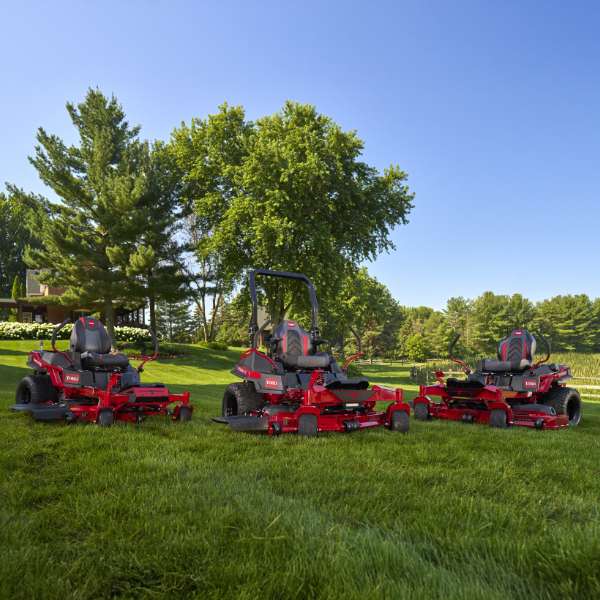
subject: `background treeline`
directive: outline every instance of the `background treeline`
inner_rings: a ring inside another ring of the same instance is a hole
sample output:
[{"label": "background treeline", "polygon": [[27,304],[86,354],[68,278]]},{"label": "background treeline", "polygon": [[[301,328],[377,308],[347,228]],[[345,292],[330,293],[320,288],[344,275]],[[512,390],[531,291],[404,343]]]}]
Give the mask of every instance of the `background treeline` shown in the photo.
[{"label": "background treeline", "polygon": [[[404,306],[360,264],[394,248],[389,232],[407,223],[414,198],[406,183],[408,176],[396,164],[380,172],[361,160],[364,143],[353,130],[344,131],[328,116],[318,113],[315,107],[287,101],[279,112],[249,122],[242,107],[222,104],[216,113],[176,126],[167,142],[142,140],[139,126],[130,126],[117,99],[90,88],[83,102],[65,105],[79,140],[70,146],[40,126],[30,162],[53,195],[53,201],[9,183],[0,197],[0,297],[23,298],[26,267],[44,269],[38,280],[66,293],[43,298],[50,304],[85,307],[106,314],[106,327],[115,347],[113,307],[147,307],[150,326],[172,342],[247,344],[250,307],[246,276],[254,268],[303,273],[312,279],[318,294],[320,327],[332,350],[348,354],[356,351],[356,341],[349,333],[349,323],[360,332],[366,357],[409,357],[415,360],[446,355],[452,337],[460,332],[462,354],[494,355],[497,342],[515,327],[540,328],[558,350],[589,352],[600,350],[599,301],[584,296],[561,296],[534,304],[520,295],[498,296],[488,291],[477,299],[451,298],[444,311]],[[261,277],[257,282],[260,302],[273,325],[290,317],[309,327],[310,307],[305,287],[295,281]],[[7,311],[3,319],[18,318]]]},{"label": "background treeline", "polygon": [[[419,361],[429,358],[447,358],[450,344],[457,334],[462,335],[456,347],[456,353],[465,358],[496,357],[497,343],[515,329],[524,328],[532,331],[537,328],[548,338],[554,351],[600,352],[600,299],[591,300],[586,294],[559,296],[533,304],[520,294],[502,295],[486,292],[475,299],[451,298],[443,311],[437,311],[428,307],[405,307],[392,297],[388,289],[362,268],[346,281],[341,295],[319,306],[322,332],[333,348],[343,349],[348,354],[356,351],[356,343],[347,330],[348,322],[357,328],[363,340],[363,353],[368,359],[379,358],[391,359],[404,357]],[[244,292],[240,294],[224,307],[219,317],[217,339],[232,345],[248,344],[249,301]],[[289,316],[297,319],[306,325],[310,322],[310,313],[306,310],[297,312],[291,311]],[[544,347],[538,347],[538,353],[544,353]]]}]

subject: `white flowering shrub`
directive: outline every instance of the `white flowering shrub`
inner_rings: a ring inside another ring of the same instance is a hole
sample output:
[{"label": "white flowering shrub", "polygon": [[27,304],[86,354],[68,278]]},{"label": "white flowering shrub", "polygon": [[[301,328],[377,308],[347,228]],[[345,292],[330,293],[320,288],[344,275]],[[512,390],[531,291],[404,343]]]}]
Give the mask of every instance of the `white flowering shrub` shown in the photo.
[{"label": "white flowering shrub", "polygon": [[[50,339],[53,331],[57,326],[56,324],[40,323],[30,323],[0,322],[0,340],[29,340]],[[131,327],[115,327],[115,336],[117,341],[138,342],[147,342],[152,341],[148,330]],[[73,324],[68,324],[57,334],[57,339],[69,339],[71,334]]]}]

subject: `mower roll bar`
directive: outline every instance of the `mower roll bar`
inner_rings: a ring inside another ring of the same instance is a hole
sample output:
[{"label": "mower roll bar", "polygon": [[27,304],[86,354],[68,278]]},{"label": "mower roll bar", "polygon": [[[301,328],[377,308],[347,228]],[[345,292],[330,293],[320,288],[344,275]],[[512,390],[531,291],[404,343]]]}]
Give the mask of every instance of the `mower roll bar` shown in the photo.
[{"label": "mower roll bar", "polygon": [[467,374],[472,372],[470,368],[465,365],[465,364],[458,360],[453,357],[453,348],[456,343],[460,337],[460,334],[458,334],[453,341],[450,346],[450,359],[454,362],[461,365],[466,369],[467,373]]},{"label": "mower roll bar", "polygon": [[307,276],[300,274],[285,272],[273,271],[266,269],[255,269],[249,275],[248,279],[252,306],[252,310],[249,328],[251,339],[252,348],[256,348],[257,338],[256,334],[260,331],[257,322],[257,311],[258,303],[256,291],[255,280],[256,276],[263,275],[292,279],[297,279],[304,282],[308,286],[311,301],[312,311],[312,326],[310,332],[314,337],[320,337],[320,333],[318,327],[318,305],[312,281]]},{"label": "mower roll bar", "polygon": [[56,338],[59,331],[71,322],[71,318],[67,318],[66,320],[53,330],[51,341],[51,345],[54,351],[61,354],[67,358],[71,364],[71,365],[75,366],[74,362],[65,352],[59,351],[55,348]]}]

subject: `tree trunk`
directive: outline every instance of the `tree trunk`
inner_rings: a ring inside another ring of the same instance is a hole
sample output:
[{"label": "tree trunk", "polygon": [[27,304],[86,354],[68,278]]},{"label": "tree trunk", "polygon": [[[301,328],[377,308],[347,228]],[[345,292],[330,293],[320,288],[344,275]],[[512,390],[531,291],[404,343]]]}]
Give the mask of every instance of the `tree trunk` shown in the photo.
[{"label": "tree trunk", "polygon": [[117,351],[115,335],[114,324],[113,307],[112,298],[105,296],[104,299],[105,314],[106,328],[108,334],[111,342],[111,352],[116,352]]},{"label": "tree trunk", "polygon": [[149,297],[149,301],[150,323],[150,328],[155,334],[156,332],[156,327],[155,304],[155,298],[153,294],[152,293]]},{"label": "tree trunk", "polygon": [[[213,296],[213,309],[211,318],[210,331],[210,342],[214,341],[214,327],[219,308],[222,298],[222,292],[217,295],[219,296]],[[215,297],[217,298],[215,303]]]}]

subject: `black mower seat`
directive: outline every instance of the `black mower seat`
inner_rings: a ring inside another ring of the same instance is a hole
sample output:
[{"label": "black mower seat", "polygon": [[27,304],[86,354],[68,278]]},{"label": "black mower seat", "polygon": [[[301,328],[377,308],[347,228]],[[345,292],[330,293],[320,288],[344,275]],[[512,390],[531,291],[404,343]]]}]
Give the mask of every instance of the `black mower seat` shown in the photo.
[{"label": "black mower seat", "polygon": [[321,353],[317,355],[305,356],[296,356],[292,354],[286,353],[280,357],[285,366],[292,368],[311,368],[316,369],[329,367],[331,361],[329,355],[323,354]]},{"label": "black mower seat", "polygon": [[496,361],[489,359],[485,359],[478,362],[477,370],[479,371],[493,373],[502,373],[509,372],[520,373],[533,366],[532,362],[527,360],[513,361]]},{"label": "black mower seat", "polygon": [[70,342],[71,351],[80,353],[83,367],[91,367],[122,368],[129,366],[129,359],[124,353],[110,354],[111,344],[110,339],[103,325],[98,319],[87,317],[82,317],[74,324],[71,335]]},{"label": "black mower seat", "polygon": [[331,362],[330,356],[321,352],[314,353],[314,345],[310,334],[301,328],[296,322],[290,321],[284,321],[275,328],[272,338],[274,347],[274,351],[286,368],[291,369],[303,368],[310,369],[317,369],[329,367]]},{"label": "black mower seat", "polygon": [[503,373],[508,372],[521,373],[533,366],[536,344],[535,338],[526,330],[515,330],[506,338],[501,341],[498,346],[498,360],[485,359],[478,361],[477,371],[493,373]]},{"label": "black mower seat", "polygon": [[126,367],[129,363],[128,356],[122,353],[112,354],[101,354],[91,351],[87,351],[81,354],[82,364],[91,366],[116,367]]}]

